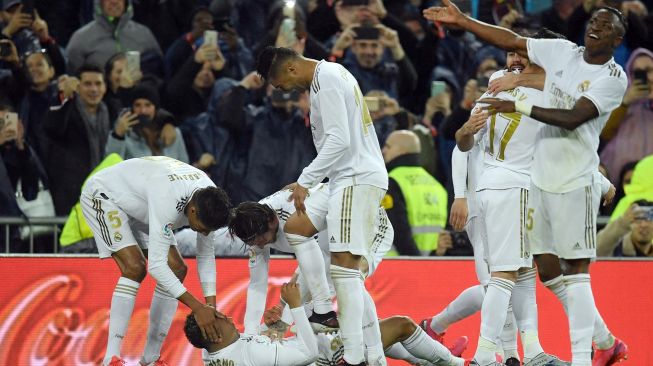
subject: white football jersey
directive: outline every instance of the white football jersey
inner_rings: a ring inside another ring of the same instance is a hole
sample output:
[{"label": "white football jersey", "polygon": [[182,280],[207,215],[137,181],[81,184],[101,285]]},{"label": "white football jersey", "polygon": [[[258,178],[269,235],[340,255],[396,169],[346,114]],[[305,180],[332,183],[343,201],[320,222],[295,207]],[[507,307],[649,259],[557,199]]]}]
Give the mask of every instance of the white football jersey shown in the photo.
[{"label": "white football jersey", "polygon": [[[494,189],[523,188],[527,190],[530,186],[530,172],[533,155],[535,139],[539,126],[537,121],[520,113],[515,112],[493,114],[487,119],[484,149],[484,167],[475,190]],[[503,91],[497,94],[496,98],[512,101],[527,101],[533,104],[542,105],[542,91],[530,88],[518,87],[511,90]],[[496,72],[491,76],[490,80],[501,77],[508,71],[501,70]],[[481,98],[491,98],[491,94],[487,93]]]},{"label": "white football jersey", "polygon": [[599,163],[597,151],[599,144],[599,136],[612,111],[621,104],[627,85],[626,72],[612,59],[601,65],[588,64],[583,57],[584,48],[566,40],[554,39],[528,39],[528,54],[530,61],[542,67],[546,72],[546,79],[544,91],[545,108],[572,109],[577,101],[583,96],[593,102],[599,113],[597,117],[586,122],[572,131],[549,125],[542,125],[538,133],[531,175],[533,183],[542,190],[555,193],[565,193],[591,184],[593,175]]},{"label": "white football jersey", "polygon": [[388,176],[372,120],[356,79],[340,64],[325,61],[321,61],[317,64],[310,89],[310,121],[314,143],[318,154],[311,164],[305,168],[298,179],[298,183],[304,187],[312,187],[321,182],[325,177],[329,178],[331,191],[335,192],[344,187],[359,184],[370,185],[388,190]]}]

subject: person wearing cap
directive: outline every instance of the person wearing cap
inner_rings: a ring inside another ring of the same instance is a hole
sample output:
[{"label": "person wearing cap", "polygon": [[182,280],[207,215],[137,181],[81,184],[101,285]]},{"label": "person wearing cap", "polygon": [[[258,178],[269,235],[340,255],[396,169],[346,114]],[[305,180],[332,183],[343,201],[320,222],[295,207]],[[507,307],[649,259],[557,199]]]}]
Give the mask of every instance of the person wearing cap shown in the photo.
[{"label": "person wearing cap", "polygon": [[166,124],[174,125],[174,117],[168,112],[160,107],[159,93],[154,89],[143,85],[134,87],[130,93],[131,99],[130,108],[122,111],[118,118],[112,131],[109,136],[106,147],[106,154],[116,153],[125,159],[154,155],[164,155],[188,163],[189,159],[180,129],[175,128],[176,136],[173,143],[166,146],[161,139],[161,133]]}]

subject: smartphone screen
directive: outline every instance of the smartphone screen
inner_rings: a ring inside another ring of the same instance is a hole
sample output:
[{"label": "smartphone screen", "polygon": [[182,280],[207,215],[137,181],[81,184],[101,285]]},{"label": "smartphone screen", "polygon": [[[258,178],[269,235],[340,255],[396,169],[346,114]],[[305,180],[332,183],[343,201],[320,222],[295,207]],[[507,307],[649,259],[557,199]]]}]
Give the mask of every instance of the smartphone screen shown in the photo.
[{"label": "smartphone screen", "polygon": [[18,116],[17,113],[11,112],[6,112],[1,116],[0,117],[0,131],[8,130],[12,130],[16,131],[17,129]]},{"label": "smartphone screen", "polygon": [[140,70],[140,52],[138,51],[129,51],[126,53],[127,65],[127,70],[129,74],[133,76],[133,75],[137,74]]},{"label": "smartphone screen", "polygon": [[374,27],[368,27],[357,27],[353,29],[356,34],[356,35],[355,39],[374,40],[380,39],[379,38],[379,29]]},{"label": "smartphone screen", "polygon": [[370,112],[375,112],[380,110],[381,108],[381,102],[379,98],[377,97],[364,97],[364,100]]},{"label": "smartphone screen", "polygon": [[442,81],[433,81],[431,87],[431,96],[433,97],[445,91],[446,89],[446,83]]},{"label": "smartphone screen", "polygon": [[214,46],[217,47],[218,43],[218,32],[214,30],[206,30],[204,33],[204,44],[209,44]]},{"label": "smartphone screen", "polygon": [[639,81],[643,84],[648,84],[648,74],[647,70],[637,69],[636,68],[633,72],[633,78],[636,80],[641,80]]}]

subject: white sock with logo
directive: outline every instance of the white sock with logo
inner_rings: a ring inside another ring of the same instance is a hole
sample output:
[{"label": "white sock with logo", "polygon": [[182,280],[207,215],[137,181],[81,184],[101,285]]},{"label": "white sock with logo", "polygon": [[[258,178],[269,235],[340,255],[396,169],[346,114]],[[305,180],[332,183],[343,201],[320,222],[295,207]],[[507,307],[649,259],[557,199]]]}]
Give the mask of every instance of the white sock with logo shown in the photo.
[{"label": "white sock with logo", "polygon": [[336,292],[338,304],[338,318],[344,350],[344,354],[343,358],[350,364],[358,364],[365,361],[364,350],[363,332],[362,328],[363,322],[364,303],[363,298],[363,283],[361,271],[330,264],[330,271]]},{"label": "white sock with logo", "polygon": [[323,254],[315,238],[286,233],[285,235],[289,243],[294,250],[302,275],[311,294],[313,302],[313,311],[318,314],[325,314],[333,310],[331,295],[329,288]]},{"label": "white sock with logo", "polygon": [[111,304],[109,320],[108,340],[106,352],[103,361],[103,365],[108,365],[114,355],[120,358],[120,353],[122,342],[125,336],[133,310],[137,293],[140,286],[140,283],[124,277],[120,277],[113,293]]},{"label": "white sock with logo", "polygon": [[572,365],[577,366],[591,366],[591,354],[592,336],[594,329],[595,313],[595,305],[590,282],[590,275],[585,273],[573,275],[564,276],[564,280],[567,288],[568,314],[571,343],[572,345]]},{"label": "white sock with logo", "polygon": [[161,349],[169,330],[178,306],[178,300],[172,296],[158,284],[155,289],[150,308],[149,317],[149,324],[146,343],[143,356],[141,362],[146,365],[158,360],[160,356]]},{"label": "white sock with logo", "polygon": [[496,277],[492,277],[489,282],[486,294],[483,303],[481,313],[481,326],[478,346],[474,358],[480,365],[490,364],[496,360],[495,352],[500,334],[506,319],[509,302],[514,285],[512,281]]},{"label": "white sock with logo", "polygon": [[[518,360],[521,359],[518,352],[517,339],[517,323],[513,311],[513,307],[510,303],[509,306],[506,318],[500,337],[501,341],[501,346],[497,351],[503,358],[505,360],[512,357]],[[514,295],[514,289],[513,291],[513,297]]]},{"label": "white sock with logo", "polygon": [[524,362],[528,361],[544,351],[539,341],[538,330],[538,312],[536,300],[536,270],[532,268],[519,273],[512,295],[512,300],[515,317],[520,334],[524,351]]},{"label": "white sock with logo", "polygon": [[371,296],[363,285],[364,314],[363,312],[363,334],[367,357],[368,364],[377,366],[378,365],[387,365],[384,354],[378,317],[376,310],[375,304]]}]

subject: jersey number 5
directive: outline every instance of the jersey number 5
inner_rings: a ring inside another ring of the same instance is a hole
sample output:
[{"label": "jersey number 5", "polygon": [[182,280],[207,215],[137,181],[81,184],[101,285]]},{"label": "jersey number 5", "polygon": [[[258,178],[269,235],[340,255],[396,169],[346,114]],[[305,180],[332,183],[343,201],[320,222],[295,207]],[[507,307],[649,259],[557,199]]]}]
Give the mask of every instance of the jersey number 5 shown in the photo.
[{"label": "jersey number 5", "polygon": [[[511,113],[506,113],[492,114],[491,119],[489,133],[489,151],[490,155],[494,156],[497,160],[501,161],[505,160],[505,151],[508,143],[514,134],[518,126],[519,126],[522,114],[515,112]],[[501,135],[499,145],[499,151],[498,155],[495,155],[495,137],[496,119],[498,118],[502,118],[509,121]]]},{"label": "jersey number 5", "polygon": [[368,106],[365,101],[362,97],[362,93],[357,84],[354,88],[354,91],[356,99],[356,103],[361,109],[361,116],[363,127],[364,135],[367,136],[369,132],[369,127],[372,125],[373,121],[369,112]]}]

